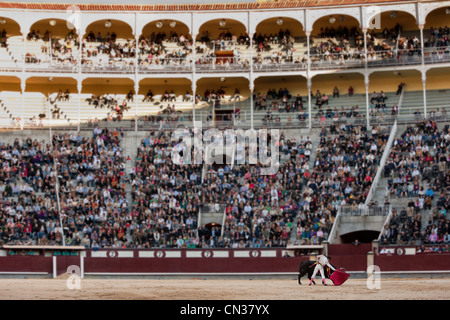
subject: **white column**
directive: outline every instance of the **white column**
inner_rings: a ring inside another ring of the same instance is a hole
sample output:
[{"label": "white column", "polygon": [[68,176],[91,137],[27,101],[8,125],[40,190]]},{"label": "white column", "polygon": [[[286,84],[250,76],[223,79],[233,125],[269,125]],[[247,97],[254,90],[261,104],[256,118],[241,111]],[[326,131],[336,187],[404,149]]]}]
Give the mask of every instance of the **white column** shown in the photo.
[{"label": "white column", "polygon": [[22,102],[21,111],[21,119],[20,123],[21,129],[23,129],[24,119],[24,96],[26,85],[25,69],[26,61],[26,41],[27,35],[25,32],[23,35],[23,46],[22,69],[21,88],[22,97],[21,98]]},{"label": "white column", "polygon": [[423,90],[424,108],[424,117],[426,120],[427,116],[427,106],[426,89],[426,72],[423,68],[422,73],[422,78]]},{"label": "white column", "polygon": [[22,48],[23,52],[22,61],[22,70],[23,74],[25,72],[26,56],[26,40],[27,36],[24,32],[23,39],[23,44]]},{"label": "white column", "polygon": [[423,92],[424,108],[424,118],[427,118],[427,107],[426,88],[426,72],[425,68],[424,51],[424,44],[423,33],[424,25],[422,24],[420,25],[419,26],[420,32],[421,52],[421,57],[422,71],[421,69],[422,75]]},{"label": "white column", "polygon": [[424,65],[424,42],[423,33],[424,25],[422,24],[423,25],[419,25],[420,33],[421,52],[421,61],[423,67]]},{"label": "white column", "polygon": [[52,65],[52,43],[51,39],[52,37],[51,33],[49,33],[49,57],[50,65]]},{"label": "white column", "polygon": [[[193,108],[192,115],[193,127],[196,120],[196,37],[197,35],[198,34],[194,33],[190,36],[192,36],[192,62],[191,66],[192,70],[192,78],[191,85],[193,101]],[[203,121],[202,116],[199,121]]]},{"label": "white column", "polygon": [[370,115],[369,96],[369,75],[366,69],[364,76],[365,87],[366,101],[366,114],[367,112],[366,118],[367,124],[367,128],[369,128],[370,124]]},{"label": "white column", "polygon": [[308,98],[308,126],[310,130],[312,127],[312,104],[311,97],[312,83],[312,79],[310,73],[311,60],[310,59],[310,37],[311,31],[306,31],[307,41],[307,78]]},{"label": "white column", "polygon": [[[193,129],[195,127],[196,119],[196,41],[197,33],[194,24],[194,13],[191,13],[191,25],[192,49],[192,66],[191,64],[192,71],[191,69],[192,78],[191,85],[193,102],[192,121],[192,125]],[[200,120],[202,124],[203,121],[202,112],[200,115]]]},{"label": "white column", "polygon": [[23,129],[24,121],[24,111],[25,105],[24,107],[25,101],[25,97],[24,97],[26,86],[26,79],[24,75],[21,80],[21,99],[22,101],[21,106],[21,110],[20,123],[21,129]]},{"label": "white column", "polygon": [[81,119],[81,99],[82,85],[81,78],[79,78],[78,81],[77,85],[78,95],[78,131],[80,131]]},{"label": "white column", "polygon": [[249,33],[250,49],[250,70],[251,78],[254,78],[252,77],[253,69],[253,38],[254,34],[253,33]]},{"label": "white column", "polygon": [[310,130],[312,127],[312,104],[311,97],[312,83],[312,79],[308,77],[307,79],[308,97],[308,126]]},{"label": "white column", "polygon": [[78,60],[78,81],[77,85],[78,93],[78,131],[80,131],[81,119],[81,102],[82,82],[82,41],[81,30],[77,30],[78,36],[79,45]]},{"label": "white column", "polygon": [[253,33],[249,33],[250,51],[250,75],[249,79],[250,97],[250,103],[251,123],[251,128],[253,131],[254,127],[254,116],[253,112],[254,106],[253,97],[254,89],[253,70],[253,38],[254,34]]},{"label": "white column", "polygon": [[[82,42],[83,40],[81,35],[78,35],[79,46],[78,61],[78,75],[81,76],[82,70]],[[81,31],[76,31],[79,32]]]},{"label": "white column", "polygon": [[83,279],[84,277],[84,259],[83,252],[81,251],[79,251],[80,259],[80,278]]},{"label": "white column", "polygon": [[366,110],[367,116],[366,114],[367,127],[371,126],[370,125],[370,115],[369,94],[369,81],[368,64],[367,43],[367,29],[363,28],[362,32],[363,30],[364,50],[364,63],[365,67],[364,76],[366,99]]},{"label": "white column", "polygon": [[[196,43],[197,31],[199,31],[195,29],[194,22],[194,13],[191,13],[191,26],[190,31],[191,29],[192,45],[192,54],[193,58],[192,67],[192,72],[195,73],[196,57]],[[195,79],[195,75],[193,78]],[[194,97],[194,101],[195,103],[195,99]]]},{"label": "white column", "polygon": [[249,84],[250,92],[250,102],[251,120],[251,128],[253,131],[254,127],[254,117],[253,112],[254,106],[253,99],[254,85],[252,77],[250,80],[250,86]]},{"label": "white column", "polygon": [[367,72],[368,55],[367,54],[367,29],[364,28],[362,31],[363,31],[364,47],[364,58],[365,68]]},{"label": "white column", "polygon": [[53,274],[53,279],[56,279],[57,277],[57,256],[53,256],[52,262]]},{"label": "white column", "polygon": [[310,69],[310,37],[311,31],[306,31],[307,41],[307,72],[309,75]]},{"label": "white column", "polygon": [[196,34],[192,34],[192,66],[192,72],[195,73],[196,69],[196,36],[197,36]]},{"label": "white column", "polygon": [[135,35],[135,65],[136,75],[138,72],[139,55],[139,35]]},{"label": "white column", "polygon": [[135,63],[135,77],[134,75],[135,88],[134,86],[135,94],[135,132],[137,132],[138,128],[138,98],[139,90],[138,73],[139,53],[139,35],[135,34],[135,55],[134,59]]},{"label": "white column", "polygon": [[135,82],[134,88],[135,94],[135,128],[135,132],[137,132],[138,128],[138,100],[139,84],[136,79]]},{"label": "white column", "polygon": [[[191,89],[192,89],[193,106],[192,119],[193,125],[196,120],[196,82],[195,77],[192,77]],[[200,121],[204,120],[201,117]]]}]

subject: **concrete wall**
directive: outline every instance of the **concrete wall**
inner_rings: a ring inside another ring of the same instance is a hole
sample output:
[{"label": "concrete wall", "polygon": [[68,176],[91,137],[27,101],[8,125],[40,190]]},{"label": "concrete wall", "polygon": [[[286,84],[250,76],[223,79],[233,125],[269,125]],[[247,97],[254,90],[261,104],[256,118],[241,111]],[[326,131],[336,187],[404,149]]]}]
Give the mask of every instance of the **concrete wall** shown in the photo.
[{"label": "concrete wall", "polygon": [[346,234],[358,231],[373,231],[380,232],[385,222],[386,218],[385,216],[341,216],[337,228],[336,238],[334,243],[340,243],[340,237]]}]

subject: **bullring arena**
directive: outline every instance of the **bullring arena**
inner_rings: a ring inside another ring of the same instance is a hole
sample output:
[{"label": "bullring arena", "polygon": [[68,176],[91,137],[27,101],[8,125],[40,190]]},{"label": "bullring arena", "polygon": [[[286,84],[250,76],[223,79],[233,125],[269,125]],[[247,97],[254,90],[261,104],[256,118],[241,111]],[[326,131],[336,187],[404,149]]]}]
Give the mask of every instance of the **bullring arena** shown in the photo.
[{"label": "bullring arena", "polygon": [[295,279],[291,280],[286,279],[254,280],[242,279],[214,280],[192,279],[172,280],[168,279],[154,280],[141,279],[137,280],[122,279],[104,280],[84,279],[80,290],[68,290],[66,286],[66,279],[27,279],[1,280],[2,291],[1,300],[176,300],[180,301],[199,300],[226,300],[230,301],[241,300],[250,300],[256,302],[260,300],[350,300],[354,301],[361,300],[448,300],[449,279],[425,279],[423,277],[415,279],[390,278],[382,280],[380,289],[367,289],[366,279],[351,279],[341,286],[326,286],[318,285],[309,287],[308,285],[299,286]]},{"label": "bullring arena", "polygon": [[[0,300],[160,300],[185,301],[414,300],[449,300],[450,276],[449,224],[450,149],[450,52],[449,33],[450,1],[395,0],[367,1],[203,0],[199,1],[113,0],[108,4],[93,0],[51,0],[47,1],[0,1],[0,277]],[[300,262],[317,261],[320,255],[328,256],[332,265],[345,270],[351,277],[340,286],[322,285],[320,272],[315,278],[317,285],[310,286],[306,276],[299,286],[297,279]]]}]

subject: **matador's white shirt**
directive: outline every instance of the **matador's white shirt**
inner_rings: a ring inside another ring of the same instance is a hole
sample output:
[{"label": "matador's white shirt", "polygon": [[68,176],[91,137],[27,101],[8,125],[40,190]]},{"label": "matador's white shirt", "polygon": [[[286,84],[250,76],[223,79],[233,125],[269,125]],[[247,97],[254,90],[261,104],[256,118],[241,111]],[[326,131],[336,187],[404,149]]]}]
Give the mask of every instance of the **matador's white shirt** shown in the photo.
[{"label": "matador's white shirt", "polygon": [[336,270],[329,262],[327,257],[323,255],[318,255],[317,260],[320,265],[325,266],[327,265],[329,267],[333,270]]}]

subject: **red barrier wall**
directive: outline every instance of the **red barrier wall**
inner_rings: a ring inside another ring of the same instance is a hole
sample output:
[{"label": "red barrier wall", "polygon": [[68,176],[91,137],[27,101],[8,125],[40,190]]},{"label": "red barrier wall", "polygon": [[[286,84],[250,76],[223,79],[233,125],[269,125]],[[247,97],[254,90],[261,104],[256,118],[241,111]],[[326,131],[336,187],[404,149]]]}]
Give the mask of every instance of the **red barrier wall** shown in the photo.
[{"label": "red barrier wall", "polygon": [[446,253],[442,254],[434,253],[421,253],[414,255],[405,255],[401,256],[393,255],[376,255],[374,258],[374,264],[380,267],[381,272],[394,271],[446,271],[450,270],[450,254]]},{"label": "red barrier wall", "polygon": [[159,259],[135,258],[97,258],[85,259],[84,269],[86,273],[184,273],[201,273],[205,274],[224,273],[293,273],[297,272],[300,262],[304,260],[308,260],[308,257],[291,257],[289,258],[241,258],[237,259],[233,258],[163,258]]},{"label": "red barrier wall", "polygon": [[328,255],[332,257],[336,255],[359,255],[363,254],[364,256],[368,252],[372,250],[372,244],[370,244],[364,243],[357,246],[356,246],[349,244],[336,244],[328,245]]},{"label": "red barrier wall", "polygon": [[0,272],[52,272],[52,261],[51,257],[37,256],[8,256],[6,257],[0,257]]},{"label": "red barrier wall", "polygon": [[[121,249],[117,250],[105,250],[93,251],[89,250],[83,253],[84,273],[117,273],[194,274],[215,274],[219,273],[230,274],[259,274],[297,273],[299,265],[303,260],[308,260],[310,256],[283,257],[284,249],[210,250],[197,249],[193,250],[134,250]],[[410,255],[374,255],[374,264],[379,266],[382,272],[397,271],[450,271],[450,253],[419,253]],[[0,257],[0,272],[45,272],[53,275],[53,256],[16,256],[10,256]],[[337,267],[341,267],[350,272],[365,272],[367,268],[367,253],[364,253],[365,248],[354,248],[348,247],[346,252],[345,247],[330,248],[329,254],[332,258],[331,263]],[[67,268],[72,265],[80,267],[80,256],[57,256],[57,276],[67,272]]]},{"label": "red barrier wall", "polygon": [[373,245],[369,244],[361,244],[357,246],[354,246],[350,244],[334,244],[328,246],[328,255],[331,259],[330,262],[336,267],[343,268],[348,271],[365,271],[367,268],[367,252],[371,251]]},{"label": "red barrier wall", "polygon": [[73,265],[76,266],[80,267],[80,257],[78,256],[57,256],[57,262],[56,260],[57,270],[57,275],[61,275],[62,274],[67,273],[68,267]]}]

